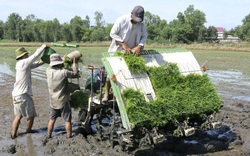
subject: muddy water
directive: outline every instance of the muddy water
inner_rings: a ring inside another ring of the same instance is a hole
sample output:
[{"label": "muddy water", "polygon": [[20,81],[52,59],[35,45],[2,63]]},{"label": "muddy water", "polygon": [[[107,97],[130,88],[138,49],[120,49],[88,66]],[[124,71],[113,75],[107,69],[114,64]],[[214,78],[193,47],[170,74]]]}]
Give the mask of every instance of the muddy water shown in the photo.
[{"label": "muddy water", "polygon": [[[12,140],[10,137],[11,125],[14,117],[11,96],[11,92],[13,88],[15,72],[13,68],[13,64],[5,62],[1,62],[0,65],[0,100],[1,98],[0,107],[2,119],[0,122],[0,155],[7,155],[13,153],[17,153],[17,155],[44,155],[44,146],[40,146],[44,144],[44,137],[47,133],[47,128],[49,104],[48,100],[47,91],[46,74],[45,72],[48,65],[44,65],[32,70],[32,76],[34,99],[38,116],[35,121],[33,128],[37,131],[35,135],[33,134],[24,134],[25,128],[25,119],[22,119],[19,129],[19,135],[18,139]],[[79,69],[83,76],[78,80],[71,80],[69,81],[79,82],[80,86],[84,89],[84,84],[88,75],[92,72],[88,70],[86,66],[82,65]],[[55,125],[54,130],[54,136],[59,137],[65,133],[64,122],[60,118]],[[78,111],[73,109],[73,123],[72,128],[74,132],[78,128],[77,115]]]},{"label": "muddy water", "polygon": [[[207,71],[208,76],[210,77],[212,81],[215,86],[218,86],[218,93],[223,97],[227,97],[228,98],[230,97],[234,99],[242,100],[246,101],[250,101],[250,97],[249,95],[250,89],[249,91],[250,85],[250,77],[246,75],[243,75],[241,71],[233,70],[229,71]],[[223,86],[223,88],[219,88],[219,87]]]},{"label": "muddy water", "polygon": [[[212,82],[217,88],[219,94],[223,97],[230,97],[234,99],[244,100],[246,101],[250,101],[249,91],[250,85],[250,76],[244,75],[241,71],[235,70],[229,70],[225,71],[221,70],[209,70],[205,72],[207,73],[210,78]],[[71,80],[75,82],[79,81],[80,86],[83,88],[87,78],[90,75],[91,71],[87,69],[87,65],[79,64],[79,69],[82,75],[80,79],[76,81]],[[32,71],[32,77],[39,80],[46,81],[46,75],[45,70],[46,72],[47,65],[45,65],[37,68]],[[0,74],[2,74],[6,74],[14,77],[15,71],[11,70],[10,65],[5,62],[4,62],[0,64]],[[0,85],[6,85],[7,82],[5,82],[1,75],[0,76]],[[219,88],[222,87],[223,85],[223,88]],[[234,92],[231,91],[236,91]]]},{"label": "muddy water", "polygon": [[[32,77],[39,80],[46,81],[46,68],[49,66],[46,64],[44,65],[32,70]],[[82,76],[81,77],[79,80],[79,83],[81,87],[84,87],[84,83],[86,82],[86,78],[90,75],[91,72],[88,68],[87,70],[87,66],[82,64],[79,64],[79,70]],[[5,74],[11,76],[15,76],[15,70],[10,67],[14,65],[12,63],[11,65],[5,62],[1,62],[0,65],[0,74]],[[5,85],[5,82],[2,81],[4,81],[1,77],[0,82],[1,83],[0,85]],[[71,80],[69,81],[72,81],[77,82],[78,80],[77,81]]]},{"label": "muddy water", "polygon": [[[37,132],[33,134],[24,134],[25,126],[25,119],[22,119],[19,130],[20,131],[18,139],[12,140],[10,138],[11,123],[13,119],[13,110],[11,98],[11,93],[14,81],[14,76],[15,72],[13,68],[14,65],[6,62],[0,62],[0,91],[1,102],[0,107],[2,119],[0,125],[0,154],[9,155],[14,152],[17,155],[59,155],[63,154],[68,155],[80,155],[84,153],[88,155],[131,155],[128,153],[123,153],[117,149],[107,150],[106,146],[96,142],[90,137],[86,139],[78,133],[77,110],[73,110],[73,132],[75,136],[71,141],[64,139],[65,130],[63,121],[60,119],[56,122],[52,140],[44,140],[48,118],[48,109],[47,88],[45,72],[47,65],[42,66],[32,71],[34,99],[39,116],[35,119],[34,128]],[[208,138],[218,138],[212,141],[220,141],[215,149],[211,147],[211,153],[206,153],[209,155],[229,155],[247,154],[250,148],[249,127],[250,123],[249,119],[250,87],[250,76],[244,74],[239,70],[208,70],[207,73],[218,92],[221,96],[224,102],[224,106],[218,118],[222,119],[224,126],[222,129],[209,131],[203,134],[203,138],[194,137],[183,140],[183,142],[178,144],[173,148],[165,148],[169,145],[152,150],[138,150],[131,153],[133,155],[144,155],[149,152],[153,155],[163,155],[169,154],[170,151],[178,155],[178,153],[182,154],[186,152],[188,154],[204,154],[203,151],[198,152],[203,148],[210,145],[205,141]],[[80,86],[83,87],[87,77],[90,73],[86,66],[81,65],[80,70],[82,73],[82,78],[79,79]],[[182,149],[184,148],[190,148],[190,151]],[[223,143],[227,143],[227,146],[223,146]],[[223,138],[226,142],[222,142]],[[191,151],[196,150],[195,153]],[[179,151],[173,150],[178,149]]]}]

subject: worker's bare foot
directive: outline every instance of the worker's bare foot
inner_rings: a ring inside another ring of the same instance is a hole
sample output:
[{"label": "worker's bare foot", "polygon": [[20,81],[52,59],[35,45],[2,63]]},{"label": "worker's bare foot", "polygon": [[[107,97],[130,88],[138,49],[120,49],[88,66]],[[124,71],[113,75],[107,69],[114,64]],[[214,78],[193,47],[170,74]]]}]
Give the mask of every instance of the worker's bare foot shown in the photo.
[{"label": "worker's bare foot", "polygon": [[72,138],[72,134],[67,134],[66,137],[67,139]]},{"label": "worker's bare foot", "polygon": [[13,139],[17,138],[17,135],[15,134],[11,134],[11,139]]}]

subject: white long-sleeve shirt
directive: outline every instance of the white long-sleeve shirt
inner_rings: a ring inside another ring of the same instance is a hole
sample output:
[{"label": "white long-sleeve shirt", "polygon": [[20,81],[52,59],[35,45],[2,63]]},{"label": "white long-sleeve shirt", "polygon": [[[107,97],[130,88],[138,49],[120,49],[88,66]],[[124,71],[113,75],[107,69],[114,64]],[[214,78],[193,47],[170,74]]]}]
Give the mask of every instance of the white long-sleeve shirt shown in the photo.
[{"label": "white long-sleeve shirt", "polygon": [[26,93],[30,95],[32,95],[31,80],[31,69],[35,68],[41,65],[41,63],[35,62],[37,58],[41,55],[46,45],[44,44],[36,50],[34,54],[31,55],[27,58],[18,60],[15,67],[16,71],[16,79],[14,84],[14,88],[12,92],[12,96],[14,96],[21,95]]},{"label": "white long-sleeve shirt", "polygon": [[110,35],[112,39],[112,42],[110,46],[108,51],[111,52],[115,52],[118,50],[122,50],[120,45],[116,43],[116,41],[125,42],[127,45],[128,43],[131,45],[129,41],[130,39],[135,40],[134,47],[130,47],[131,49],[139,45],[144,46],[145,43],[147,39],[148,34],[147,33],[145,24],[141,22],[141,23],[132,24],[131,21],[131,14],[127,14],[129,15],[124,15],[118,18],[116,22],[114,24],[111,30]]}]

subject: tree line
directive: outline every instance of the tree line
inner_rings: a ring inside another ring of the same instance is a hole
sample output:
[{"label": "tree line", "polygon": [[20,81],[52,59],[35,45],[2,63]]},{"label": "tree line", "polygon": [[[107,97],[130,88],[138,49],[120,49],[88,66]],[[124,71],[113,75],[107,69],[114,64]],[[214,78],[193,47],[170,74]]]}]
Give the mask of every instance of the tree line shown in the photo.
[{"label": "tree line", "polygon": [[[29,15],[24,19],[17,13],[10,14],[6,22],[0,21],[0,39],[12,40],[20,42],[55,42],[59,41],[74,42],[83,42],[106,41],[111,40],[109,33],[113,25],[114,24],[106,24],[104,20],[103,15],[101,12],[96,11],[94,17],[95,23],[94,27],[90,25],[90,19],[88,15],[83,20],[80,16],[76,16],[71,19],[69,23],[66,22],[61,25],[57,18],[47,21],[37,18],[32,14]],[[148,43],[185,43],[187,44],[195,42],[201,43],[202,42],[213,41],[217,39],[217,30],[215,26],[205,27],[206,19],[206,15],[202,11],[195,9],[193,5],[189,5],[183,13],[179,12],[176,19],[169,22],[147,11],[145,12],[144,21],[146,25],[148,33]],[[243,24],[236,27],[228,31],[225,31],[225,35],[237,36],[242,40],[250,41],[250,13],[242,20]]]}]

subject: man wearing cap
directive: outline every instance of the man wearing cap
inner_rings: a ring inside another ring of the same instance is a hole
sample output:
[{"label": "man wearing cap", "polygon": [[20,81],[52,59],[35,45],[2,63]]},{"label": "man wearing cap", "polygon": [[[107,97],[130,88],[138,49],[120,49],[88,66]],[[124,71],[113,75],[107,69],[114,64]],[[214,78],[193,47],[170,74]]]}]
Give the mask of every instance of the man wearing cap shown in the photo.
[{"label": "man wearing cap", "polygon": [[112,39],[112,42],[110,46],[108,51],[110,52],[114,52],[122,50],[127,54],[132,53],[136,56],[138,56],[144,45],[147,39],[148,34],[147,33],[145,24],[143,23],[144,15],[144,9],[143,7],[138,5],[139,6],[135,6],[131,13],[131,14],[124,15],[118,18],[116,22],[114,24],[111,30],[110,35]]},{"label": "man wearing cap", "polygon": [[[148,36],[145,24],[143,23],[144,15],[144,9],[142,6],[138,5],[139,6],[135,6],[131,13],[131,14],[124,15],[118,18],[116,22],[114,24],[111,30],[110,35],[112,39],[112,41],[108,51],[111,52],[122,51],[126,54],[128,54],[132,53],[136,56],[139,56],[141,51],[143,48]],[[108,78],[106,79],[105,92],[102,101],[105,102],[108,100],[108,96],[110,88],[110,82]]]},{"label": "man wearing cap", "polygon": [[70,138],[72,134],[71,118],[72,118],[70,105],[69,100],[70,102],[70,93],[68,90],[68,78],[76,78],[78,77],[78,73],[77,66],[74,57],[72,67],[72,71],[64,68],[64,62],[63,60],[58,53],[53,53],[55,54],[50,55],[50,62],[49,66],[46,71],[49,94],[50,105],[51,109],[50,114],[50,119],[48,125],[48,137],[51,138],[54,125],[56,121],[57,117],[63,116],[62,117],[65,122],[65,126],[67,134],[67,138]]},{"label": "man wearing cap", "polygon": [[47,46],[48,45],[44,44],[42,46],[35,51],[35,53],[29,56],[29,52],[23,47],[19,48],[15,51],[16,55],[16,58],[17,62],[15,67],[16,71],[16,79],[14,84],[14,88],[12,92],[13,101],[15,118],[14,119],[12,125],[12,130],[11,135],[12,139],[16,138],[19,125],[22,118],[23,117],[27,117],[27,119],[26,123],[27,127],[26,132],[29,133],[32,131],[33,122],[36,115],[36,113],[34,103],[32,98],[31,77],[31,69],[36,68],[43,64],[43,62],[41,61],[35,62],[37,59],[42,53]]}]

